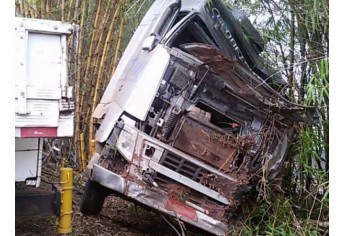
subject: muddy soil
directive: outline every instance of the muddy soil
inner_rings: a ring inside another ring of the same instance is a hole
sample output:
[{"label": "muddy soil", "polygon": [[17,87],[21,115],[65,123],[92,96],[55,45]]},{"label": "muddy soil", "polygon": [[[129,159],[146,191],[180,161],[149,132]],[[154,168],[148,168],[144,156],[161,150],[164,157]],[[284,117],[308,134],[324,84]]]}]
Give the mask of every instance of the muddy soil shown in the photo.
[{"label": "muddy soil", "polygon": [[[165,236],[176,235],[163,219],[153,212],[149,212],[139,207],[135,207],[133,203],[127,202],[115,196],[111,196],[107,198],[102,211],[99,216],[85,216],[78,211],[78,204],[76,198],[80,198],[80,196],[75,196],[74,202],[73,227],[73,231],[70,235],[94,235],[105,236],[116,235],[120,236],[127,235],[134,236],[163,235]],[[57,227],[55,224],[56,216],[23,216],[21,217],[17,217],[15,223],[16,227],[15,234],[23,236],[35,235],[50,236],[57,235]]]}]

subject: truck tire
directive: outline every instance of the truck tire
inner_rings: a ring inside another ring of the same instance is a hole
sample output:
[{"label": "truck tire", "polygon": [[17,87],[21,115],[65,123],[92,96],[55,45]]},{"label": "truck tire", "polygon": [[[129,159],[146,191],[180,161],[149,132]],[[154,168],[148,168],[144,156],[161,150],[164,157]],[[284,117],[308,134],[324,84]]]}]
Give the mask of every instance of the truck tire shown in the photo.
[{"label": "truck tire", "polygon": [[101,212],[105,198],[110,194],[110,190],[104,187],[98,183],[90,180],[87,180],[84,190],[84,191],[80,206],[80,212],[86,215],[97,215]]}]

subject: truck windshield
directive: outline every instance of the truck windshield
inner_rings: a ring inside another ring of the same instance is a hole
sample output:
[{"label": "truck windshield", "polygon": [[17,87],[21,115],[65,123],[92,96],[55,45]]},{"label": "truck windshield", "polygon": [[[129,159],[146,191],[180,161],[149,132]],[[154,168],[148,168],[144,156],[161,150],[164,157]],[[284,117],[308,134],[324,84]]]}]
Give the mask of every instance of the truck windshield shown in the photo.
[{"label": "truck windshield", "polygon": [[219,1],[210,1],[213,3],[207,5],[207,11],[215,23],[214,28],[226,38],[228,42],[235,50],[235,55],[240,61],[248,66],[256,74],[277,90],[281,91],[285,89],[288,83],[284,80],[279,72],[270,67],[269,63],[264,60],[260,55],[264,50],[265,43],[263,39],[248,19],[242,12],[230,9]]}]

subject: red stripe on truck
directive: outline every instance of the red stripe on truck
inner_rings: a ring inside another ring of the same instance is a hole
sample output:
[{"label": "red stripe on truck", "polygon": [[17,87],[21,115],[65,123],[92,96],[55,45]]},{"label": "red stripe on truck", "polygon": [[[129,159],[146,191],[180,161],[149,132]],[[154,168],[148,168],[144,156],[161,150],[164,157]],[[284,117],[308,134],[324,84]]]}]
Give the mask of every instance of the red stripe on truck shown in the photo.
[{"label": "red stripe on truck", "polygon": [[196,220],[197,214],[196,215],[196,210],[188,206],[183,203],[172,198],[170,198],[166,203],[165,208],[170,211],[173,211],[183,216],[192,220]]},{"label": "red stripe on truck", "polygon": [[24,128],[21,128],[21,135],[19,135],[23,138],[27,137],[57,137],[57,127],[48,128],[46,127],[28,127]]}]

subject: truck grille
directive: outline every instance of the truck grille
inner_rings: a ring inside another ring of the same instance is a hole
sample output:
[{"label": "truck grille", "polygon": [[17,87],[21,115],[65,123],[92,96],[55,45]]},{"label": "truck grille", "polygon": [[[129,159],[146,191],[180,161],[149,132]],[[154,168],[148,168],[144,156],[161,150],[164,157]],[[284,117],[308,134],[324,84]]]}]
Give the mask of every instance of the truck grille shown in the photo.
[{"label": "truck grille", "polygon": [[[209,187],[206,184],[202,183],[202,177],[205,175],[212,174],[209,171],[199,166],[172,153],[165,151],[160,159],[159,164],[195,181],[207,187]],[[217,201],[212,199],[207,196],[187,187],[188,194],[184,194],[183,201],[188,201],[208,211],[208,215],[216,219],[220,220],[224,218],[227,209],[227,206]],[[169,192],[174,191],[174,186],[181,186],[183,190],[182,185],[168,177],[160,173],[155,172],[154,181],[165,191]]]},{"label": "truck grille", "polygon": [[165,151],[162,157],[159,162],[159,164],[163,165],[163,166],[172,170],[178,173],[195,181],[202,184],[201,181],[202,176],[206,175],[211,174],[211,173],[203,168],[196,165],[180,157],[169,152]]}]

